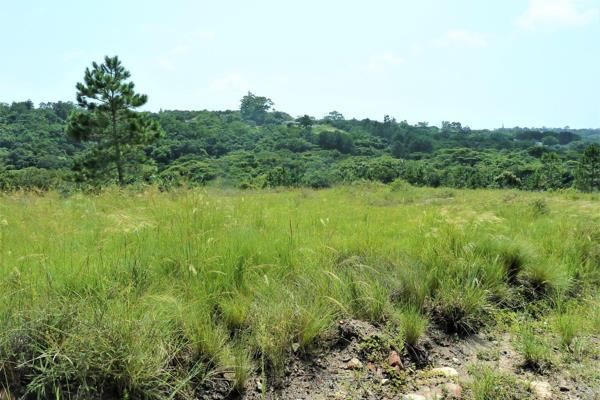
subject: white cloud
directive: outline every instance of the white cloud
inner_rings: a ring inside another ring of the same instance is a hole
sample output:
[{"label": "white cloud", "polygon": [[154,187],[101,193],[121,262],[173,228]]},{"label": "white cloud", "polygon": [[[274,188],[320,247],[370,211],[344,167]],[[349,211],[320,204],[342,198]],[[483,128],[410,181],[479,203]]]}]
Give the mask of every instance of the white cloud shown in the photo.
[{"label": "white cloud", "polygon": [[433,42],[435,46],[444,47],[453,47],[458,46],[463,47],[482,48],[487,46],[487,39],[481,33],[458,29],[452,29],[447,31],[440,37]]},{"label": "white cloud", "polygon": [[581,9],[579,0],[530,0],[528,9],[516,19],[516,23],[520,28],[528,30],[537,30],[539,29],[552,30],[564,27],[573,27],[586,25],[596,20],[599,14],[598,8]]},{"label": "white cloud", "polygon": [[242,75],[238,73],[231,73],[224,76],[214,79],[210,84],[210,88],[215,91],[220,92],[246,92],[250,89],[250,85]]},{"label": "white cloud", "polygon": [[372,71],[380,72],[386,69],[400,65],[404,63],[404,59],[401,57],[390,51],[387,51],[380,54],[372,56],[369,61],[368,65],[368,69]]}]

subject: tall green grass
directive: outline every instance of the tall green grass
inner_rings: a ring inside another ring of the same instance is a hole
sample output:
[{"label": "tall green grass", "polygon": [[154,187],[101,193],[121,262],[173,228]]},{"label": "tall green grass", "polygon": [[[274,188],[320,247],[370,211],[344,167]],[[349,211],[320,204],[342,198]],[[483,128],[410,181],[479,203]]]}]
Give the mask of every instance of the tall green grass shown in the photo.
[{"label": "tall green grass", "polygon": [[[108,190],[96,195],[72,195],[16,193],[0,197],[0,385],[19,395],[64,398],[89,398],[100,393],[110,397],[191,399],[214,384],[227,391],[240,391],[252,373],[264,376],[267,385],[278,385],[285,372],[286,360],[296,352],[308,354],[334,336],[339,318],[357,318],[381,325],[392,319],[404,326],[405,341],[414,347],[430,326],[436,325],[450,332],[470,334],[491,323],[494,311],[504,308],[527,308],[532,302],[545,301],[558,293],[576,296],[599,283],[599,203],[582,194],[576,201],[559,194],[546,195],[544,212],[532,212],[532,202],[540,196],[524,193],[506,196],[504,191],[454,191],[450,197],[444,190],[406,187],[393,191],[378,185],[356,185],[320,191],[303,190],[243,191],[208,189],[161,191]],[[561,318],[555,325],[570,340]]]}]

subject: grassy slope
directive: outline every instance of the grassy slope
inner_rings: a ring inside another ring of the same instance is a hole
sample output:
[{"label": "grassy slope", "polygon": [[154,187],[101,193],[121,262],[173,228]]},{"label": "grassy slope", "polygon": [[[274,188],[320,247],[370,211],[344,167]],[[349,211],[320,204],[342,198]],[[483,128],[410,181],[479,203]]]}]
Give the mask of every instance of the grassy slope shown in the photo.
[{"label": "grassy slope", "polygon": [[[600,270],[600,202],[592,195],[398,188],[375,186],[338,187],[330,190],[249,191],[187,190],[165,193],[152,190],[142,193],[109,191],[97,196],[5,195],[0,201],[0,371],[0,386],[10,386],[12,391],[86,398],[102,390],[106,395],[154,398],[191,398],[199,384],[224,376],[240,389],[251,370],[262,369],[276,380],[293,343],[300,343],[300,351],[308,351],[331,333],[337,318],[352,317],[375,322],[404,321],[409,340],[416,342],[424,319],[451,332],[469,333],[493,322],[496,312],[517,309],[521,319],[541,308],[552,314],[554,330],[568,348],[579,337],[600,328],[600,314],[588,319],[590,309],[566,299],[596,293]],[[545,352],[531,344],[522,350],[542,366]],[[571,318],[588,313],[573,334],[565,332]],[[524,331],[522,342],[534,341]]]}]

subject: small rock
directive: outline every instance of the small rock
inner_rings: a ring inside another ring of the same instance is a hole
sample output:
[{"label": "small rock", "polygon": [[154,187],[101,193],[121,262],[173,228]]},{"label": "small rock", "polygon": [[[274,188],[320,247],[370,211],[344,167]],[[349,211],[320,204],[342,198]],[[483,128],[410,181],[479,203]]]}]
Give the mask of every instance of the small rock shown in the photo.
[{"label": "small rock", "polygon": [[452,361],[457,364],[460,362],[458,358],[454,357],[453,356]]},{"label": "small rock", "polygon": [[256,383],[256,389],[258,392],[262,392],[263,388],[263,386],[260,380],[257,380]]},{"label": "small rock", "polygon": [[300,344],[298,343],[293,343],[292,345],[292,349],[294,353],[298,352],[299,348],[300,348]]},{"label": "small rock", "polygon": [[389,355],[388,360],[388,362],[390,366],[395,367],[397,366],[402,367],[402,362],[397,352],[396,351],[392,351]]},{"label": "small rock", "polygon": [[428,399],[424,396],[416,393],[409,393],[411,394],[406,394],[404,397],[405,400],[426,400]]},{"label": "small rock", "polygon": [[385,378],[383,379],[381,379],[381,384],[384,385],[388,384],[390,380]]},{"label": "small rock", "polygon": [[570,391],[569,385],[565,379],[560,379],[559,384],[559,390],[562,392],[566,392]]},{"label": "small rock", "polygon": [[461,398],[462,393],[462,389],[460,385],[452,383],[447,383],[444,385],[444,389],[450,398],[458,399]]},{"label": "small rock", "polygon": [[369,362],[368,364],[367,362],[367,369],[372,372],[375,373],[376,373],[377,369],[375,365],[373,363]]},{"label": "small rock", "polygon": [[538,381],[533,381],[530,383],[530,387],[536,399],[552,399],[552,392],[550,384],[548,382]]},{"label": "small rock", "polygon": [[346,368],[349,369],[353,370],[357,369],[361,369],[363,367],[363,363],[359,360],[357,358],[353,358],[347,363]]},{"label": "small rock", "polygon": [[459,374],[456,369],[449,367],[438,367],[440,368],[435,368],[430,371],[431,375],[435,375],[447,377],[455,377],[459,375]]}]

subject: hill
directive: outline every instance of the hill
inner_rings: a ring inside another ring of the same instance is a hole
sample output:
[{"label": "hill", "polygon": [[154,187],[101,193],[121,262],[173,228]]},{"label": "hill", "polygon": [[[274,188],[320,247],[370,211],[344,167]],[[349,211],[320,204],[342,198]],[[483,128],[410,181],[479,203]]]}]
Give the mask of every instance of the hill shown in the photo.
[{"label": "hill", "polygon": [[[423,123],[413,125],[386,116],[383,121],[346,119],[339,113],[333,112],[318,120],[307,116],[296,120],[284,112],[270,111],[258,116],[240,111],[163,111],[151,115],[162,127],[166,135],[131,161],[130,183],[157,183],[166,187],[184,184],[200,185],[211,184],[238,187],[308,186],[317,188],[363,180],[386,182],[401,178],[414,185],[465,188],[494,188],[505,187],[535,190],[573,187],[576,180],[578,161],[587,143],[600,141],[600,130],[544,129],[519,128],[488,130],[472,130],[458,123],[443,122],[440,128]],[[0,104],[0,160],[3,167],[0,182],[3,188],[63,188],[76,187],[95,179],[97,184],[107,185],[114,181],[114,176],[93,177],[83,157],[86,147],[71,140],[64,133],[68,116],[75,106],[69,102],[43,103],[36,107],[30,102],[17,102],[10,104]],[[543,157],[551,152],[558,157]]]}]

